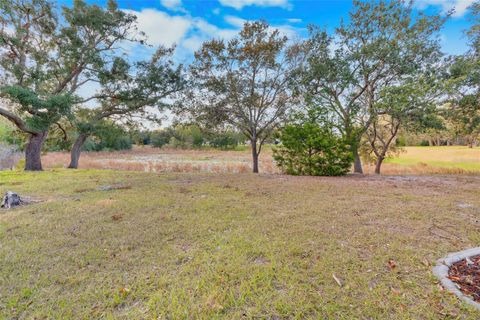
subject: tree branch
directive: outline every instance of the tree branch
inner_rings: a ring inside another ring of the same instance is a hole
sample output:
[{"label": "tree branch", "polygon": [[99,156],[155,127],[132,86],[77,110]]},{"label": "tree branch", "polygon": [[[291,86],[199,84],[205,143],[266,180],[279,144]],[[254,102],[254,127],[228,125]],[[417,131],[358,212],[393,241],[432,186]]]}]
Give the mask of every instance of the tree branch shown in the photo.
[{"label": "tree branch", "polygon": [[17,126],[18,129],[27,133],[34,135],[38,134],[39,132],[34,131],[28,128],[25,123],[21,118],[10,112],[2,108],[0,108],[0,115],[4,117]]}]

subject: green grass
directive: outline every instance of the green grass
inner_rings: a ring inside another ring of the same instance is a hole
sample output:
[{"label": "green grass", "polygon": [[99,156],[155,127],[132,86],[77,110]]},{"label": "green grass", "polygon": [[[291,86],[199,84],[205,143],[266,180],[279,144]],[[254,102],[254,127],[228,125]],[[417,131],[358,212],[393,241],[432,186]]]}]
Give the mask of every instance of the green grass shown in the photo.
[{"label": "green grass", "polygon": [[385,162],[407,166],[423,164],[433,167],[453,169],[460,169],[470,171],[480,172],[480,148],[471,148],[460,146],[450,146],[446,147],[405,147],[403,152],[397,157],[391,158]]},{"label": "green grass", "polygon": [[[0,213],[0,318],[73,319],[109,318],[122,319],[241,319],[302,319],[306,318],[367,319],[478,319],[480,314],[440,289],[431,272],[431,263],[447,253],[478,245],[480,240],[478,216],[480,178],[467,176],[399,178],[366,177],[318,178],[252,175],[164,174],[83,170],[78,171],[54,170],[40,173],[0,172],[0,191],[11,190],[44,200],[43,202]],[[96,191],[101,185],[119,185],[131,187],[119,190]],[[388,260],[394,260],[397,266],[392,271],[388,266]],[[458,207],[459,202],[472,204],[469,208]],[[333,274],[343,283],[340,287],[333,278]]]}]

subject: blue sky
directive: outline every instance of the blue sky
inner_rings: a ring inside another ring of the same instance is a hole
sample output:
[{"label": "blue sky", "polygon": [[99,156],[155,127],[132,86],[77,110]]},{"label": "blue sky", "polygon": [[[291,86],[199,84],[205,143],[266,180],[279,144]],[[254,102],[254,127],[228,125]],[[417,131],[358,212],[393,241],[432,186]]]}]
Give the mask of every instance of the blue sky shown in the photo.
[{"label": "blue sky", "polygon": [[[265,20],[291,37],[306,37],[306,27],[310,24],[316,24],[331,30],[338,25],[342,18],[348,20],[348,13],[353,3],[349,0],[196,0],[149,0],[145,1],[127,0],[118,0],[120,8],[131,11],[138,16],[140,29],[146,32],[151,44],[171,46],[177,44],[176,60],[187,63],[192,59],[194,51],[199,48],[202,42],[213,37],[229,38],[235,35],[239,30],[244,21],[261,19]],[[462,53],[467,49],[464,31],[469,25],[467,8],[474,0],[417,0],[415,5],[418,10],[424,10],[430,13],[438,12],[443,13],[455,7],[456,12],[447,23],[441,33],[442,44],[444,52],[448,54],[457,54]],[[106,4],[106,0],[96,1],[86,0],[92,3]],[[142,53],[134,50],[133,54],[142,55]],[[72,0],[67,0],[64,4],[70,5]]]}]

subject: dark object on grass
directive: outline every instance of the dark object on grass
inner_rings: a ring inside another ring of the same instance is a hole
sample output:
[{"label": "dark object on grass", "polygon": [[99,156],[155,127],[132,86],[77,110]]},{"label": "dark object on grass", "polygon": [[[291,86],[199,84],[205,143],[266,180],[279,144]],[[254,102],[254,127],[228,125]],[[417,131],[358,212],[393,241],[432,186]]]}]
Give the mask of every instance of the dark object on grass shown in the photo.
[{"label": "dark object on grass", "polygon": [[2,199],[1,208],[9,209],[13,207],[20,206],[23,202],[19,195],[11,191],[7,191]]},{"label": "dark object on grass", "polygon": [[127,185],[106,185],[104,186],[100,186],[96,189],[99,191],[103,191],[120,190],[126,190],[131,189],[131,186]]},{"label": "dark object on grass", "polygon": [[458,261],[450,267],[449,274],[449,279],[456,283],[464,294],[468,295],[473,298],[476,302],[480,302],[480,256],[475,256]]}]

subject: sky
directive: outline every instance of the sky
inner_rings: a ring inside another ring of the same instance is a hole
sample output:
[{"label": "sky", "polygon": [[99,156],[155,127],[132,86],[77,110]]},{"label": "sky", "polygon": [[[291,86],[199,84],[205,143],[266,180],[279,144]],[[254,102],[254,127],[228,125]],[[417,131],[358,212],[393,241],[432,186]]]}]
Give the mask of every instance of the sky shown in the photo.
[{"label": "sky", "polygon": [[[194,51],[200,48],[202,42],[214,37],[228,39],[233,37],[240,29],[245,21],[262,19],[281,31],[291,38],[305,38],[307,34],[307,26],[312,23],[331,31],[340,23],[341,19],[348,20],[348,13],[352,6],[352,0],[148,0],[144,1],[130,0],[118,0],[119,7],[138,15],[139,29],[145,32],[150,42],[153,46],[163,45],[169,47],[175,44],[176,48],[175,61],[188,64],[192,59]],[[467,47],[464,32],[469,26],[468,12],[467,8],[474,0],[417,0],[415,4],[416,10],[424,10],[428,13],[445,13],[454,8],[454,13],[445,26],[441,33],[442,49],[447,54],[460,54],[466,51]],[[133,50],[129,53],[140,58],[148,53],[141,50]],[[106,0],[95,1],[87,0],[87,2],[105,5]],[[61,4],[71,5],[71,0],[64,0]]]},{"label": "sky", "polygon": [[[307,36],[307,26],[312,23],[331,31],[338,25],[342,19],[348,20],[348,13],[352,6],[352,0],[148,0],[144,1],[130,0],[118,0],[119,7],[137,15],[140,29],[146,33],[150,43],[154,46],[163,45],[169,47],[175,44],[177,48],[175,58],[177,62],[186,63],[192,60],[194,51],[200,48],[202,42],[213,37],[229,39],[233,37],[240,29],[245,21],[252,20],[265,20],[272,26],[278,29],[291,38],[303,38]],[[467,8],[474,0],[417,0],[415,4],[416,10],[424,10],[428,13],[445,13],[454,8],[454,13],[441,32],[442,50],[447,54],[460,54],[466,51],[467,47],[464,32],[469,26],[468,12]],[[149,53],[133,49],[130,54],[141,56]],[[95,1],[87,0],[87,2],[105,5],[106,0]],[[63,0],[60,4],[71,5],[71,0]]]},{"label": "sky", "polygon": [[[278,29],[290,38],[304,38],[308,37],[307,26],[313,24],[325,28],[332,33],[342,20],[348,21],[348,13],[352,6],[352,0],[141,0],[117,0],[119,7],[136,15],[138,20],[139,29],[145,32],[152,47],[147,49],[143,46],[136,45],[132,46],[127,44],[123,47],[131,60],[149,59],[157,46],[162,45],[167,47],[176,46],[174,62],[188,65],[193,59],[194,52],[199,49],[204,41],[214,38],[232,39],[240,30],[245,21],[265,20],[273,27]],[[415,5],[416,10],[423,10],[430,14],[437,13],[445,13],[454,8],[455,11],[442,30],[440,38],[444,54],[463,54],[467,49],[467,39],[463,33],[470,26],[467,7],[475,0],[416,0]],[[88,83],[79,90],[78,94],[82,96],[89,96],[99,88],[93,83]],[[85,0],[89,3],[94,3],[105,6],[108,0]],[[171,115],[167,112],[162,126],[168,126],[171,122]],[[71,6],[73,0],[59,0],[60,6],[64,5]],[[96,102],[92,100],[88,106],[95,107]]]}]

